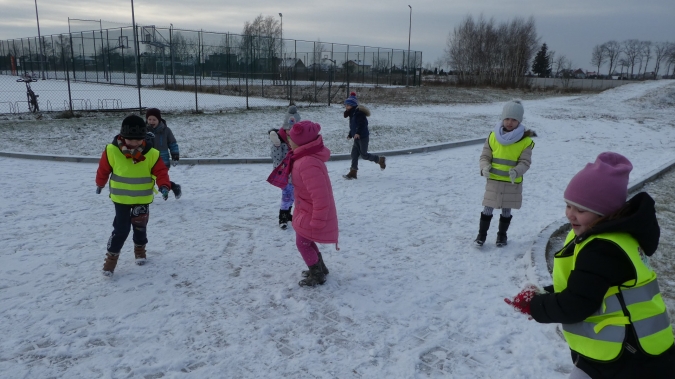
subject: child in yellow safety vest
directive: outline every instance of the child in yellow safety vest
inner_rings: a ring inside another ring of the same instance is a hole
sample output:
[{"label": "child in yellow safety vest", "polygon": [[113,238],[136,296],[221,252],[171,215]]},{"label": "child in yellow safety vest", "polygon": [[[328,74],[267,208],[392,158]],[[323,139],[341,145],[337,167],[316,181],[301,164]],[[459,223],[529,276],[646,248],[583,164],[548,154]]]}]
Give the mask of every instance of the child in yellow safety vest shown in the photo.
[{"label": "child in yellow safety vest", "polygon": [[574,367],[570,377],[575,379],[600,378],[632,379],[641,378],[660,379],[675,378],[675,341],[666,306],[660,292],[656,274],[649,265],[649,258],[657,251],[660,235],[654,200],[645,192],[639,193],[626,202],[631,162],[621,154],[604,152],[573,177],[565,190],[566,214],[572,229],[567,236],[564,247],[554,256],[553,284],[540,290],[530,284],[514,298],[504,300],[521,312],[541,323],[561,323],[563,334],[570,348]]},{"label": "child in yellow safety vest", "polygon": [[520,208],[522,204],[522,186],[523,176],[528,170],[531,164],[531,159],[534,143],[530,137],[537,136],[534,132],[525,128],[522,122],[524,111],[521,101],[516,99],[509,102],[504,105],[500,121],[485,141],[479,161],[480,174],[487,179],[484,197],[482,204],[484,208],[480,215],[479,232],[473,243],[479,247],[485,243],[492,218],[494,209],[501,209],[496,244],[498,248],[507,245],[507,232],[512,218],[511,210]]},{"label": "child in yellow safety vest", "polygon": [[154,199],[154,189],[155,181],[164,200],[167,200],[170,184],[168,169],[160,157],[159,151],[146,144],[146,123],[140,116],[130,115],[123,120],[120,134],[115,137],[113,143],[107,145],[101,156],[96,176],[96,193],[99,194],[109,180],[110,197],[115,207],[115,218],[113,222],[113,231],[107,243],[107,251],[102,273],[106,276],[112,276],[118,261],[119,255],[132,226],[135,258],[136,264],[142,265],[146,262],[147,226],[149,215],[149,205]]}]

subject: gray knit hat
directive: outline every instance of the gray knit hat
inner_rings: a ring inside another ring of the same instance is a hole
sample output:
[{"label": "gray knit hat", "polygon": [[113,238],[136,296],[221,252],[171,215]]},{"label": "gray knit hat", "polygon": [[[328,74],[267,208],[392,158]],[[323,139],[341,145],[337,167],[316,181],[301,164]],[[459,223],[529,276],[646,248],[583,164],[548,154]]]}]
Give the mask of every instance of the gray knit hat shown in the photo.
[{"label": "gray knit hat", "polygon": [[289,106],[282,125],[282,128],[289,130],[293,125],[301,120],[300,114],[297,111],[297,107],[294,105],[290,105],[292,106]]},{"label": "gray knit hat", "polygon": [[520,122],[522,122],[524,111],[524,109],[520,99],[515,99],[506,103],[503,108],[501,119],[503,120],[509,118],[514,119]]}]

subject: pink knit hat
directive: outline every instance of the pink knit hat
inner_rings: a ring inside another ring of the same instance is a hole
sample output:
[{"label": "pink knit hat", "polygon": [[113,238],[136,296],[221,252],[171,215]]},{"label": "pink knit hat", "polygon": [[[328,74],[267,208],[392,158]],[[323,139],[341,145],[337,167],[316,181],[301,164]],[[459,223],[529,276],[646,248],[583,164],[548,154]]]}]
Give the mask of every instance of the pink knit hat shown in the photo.
[{"label": "pink knit hat", "polygon": [[301,146],[310,142],[316,139],[322,127],[317,123],[306,120],[299,122],[295,123],[288,133],[289,137],[296,145]]},{"label": "pink knit hat", "polygon": [[631,163],[626,157],[614,152],[604,152],[599,154],[594,163],[589,163],[571,179],[564,193],[564,198],[567,203],[603,216],[611,214],[618,210],[627,201],[627,191],[629,179],[629,174],[633,167]]}]

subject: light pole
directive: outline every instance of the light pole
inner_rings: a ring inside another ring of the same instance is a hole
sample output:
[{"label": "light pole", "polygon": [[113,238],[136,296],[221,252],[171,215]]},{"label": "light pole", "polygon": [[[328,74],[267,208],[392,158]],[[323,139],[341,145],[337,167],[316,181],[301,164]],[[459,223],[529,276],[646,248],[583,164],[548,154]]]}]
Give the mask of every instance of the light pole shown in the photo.
[{"label": "light pole", "polygon": [[41,38],[38,13],[37,0],[35,0],[36,17],[37,25],[38,37],[38,41],[40,49],[39,51],[40,53],[40,68],[42,76],[42,79],[45,80],[45,73],[43,63],[44,54],[43,50],[43,46]]},{"label": "light pole", "polygon": [[280,25],[280,53],[282,60],[283,58],[283,18],[282,13],[278,13],[280,17],[281,20]]},{"label": "light pole", "polygon": [[409,31],[409,35],[408,52],[408,56],[406,68],[406,87],[408,87],[408,73],[410,62],[410,57],[409,59],[410,51],[410,47],[411,27],[411,21],[412,9],[411,5],[408,5],[410,9]]},{"label": "light pole", "polygon": [[135,22],[134,5],[133,0],[131,0],[132,20],[134,41],[134,45],[136,66],[136,74],[138,95],[139,105],[139,113],[142,112],[141,89],[141,79],[140,64],[139,47],[140,47],[138,39],[137,27]]}]

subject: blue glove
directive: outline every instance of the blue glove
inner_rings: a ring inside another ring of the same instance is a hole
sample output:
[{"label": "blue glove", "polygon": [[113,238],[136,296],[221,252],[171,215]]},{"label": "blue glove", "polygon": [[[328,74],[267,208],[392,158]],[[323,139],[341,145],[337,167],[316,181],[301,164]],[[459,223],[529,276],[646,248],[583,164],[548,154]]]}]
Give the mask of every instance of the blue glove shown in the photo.
[{"label": "blue glove", "polygon": [[169,193],[169,189],[167,187],[163,186],[159,188],[160,193],[161,192],[163,200],[167,201]]},{"label": "blue glove", "polygon": [[104,187],[101,187],[97,186],[96,190],[96,194],[100,194],[103,188]]}]

